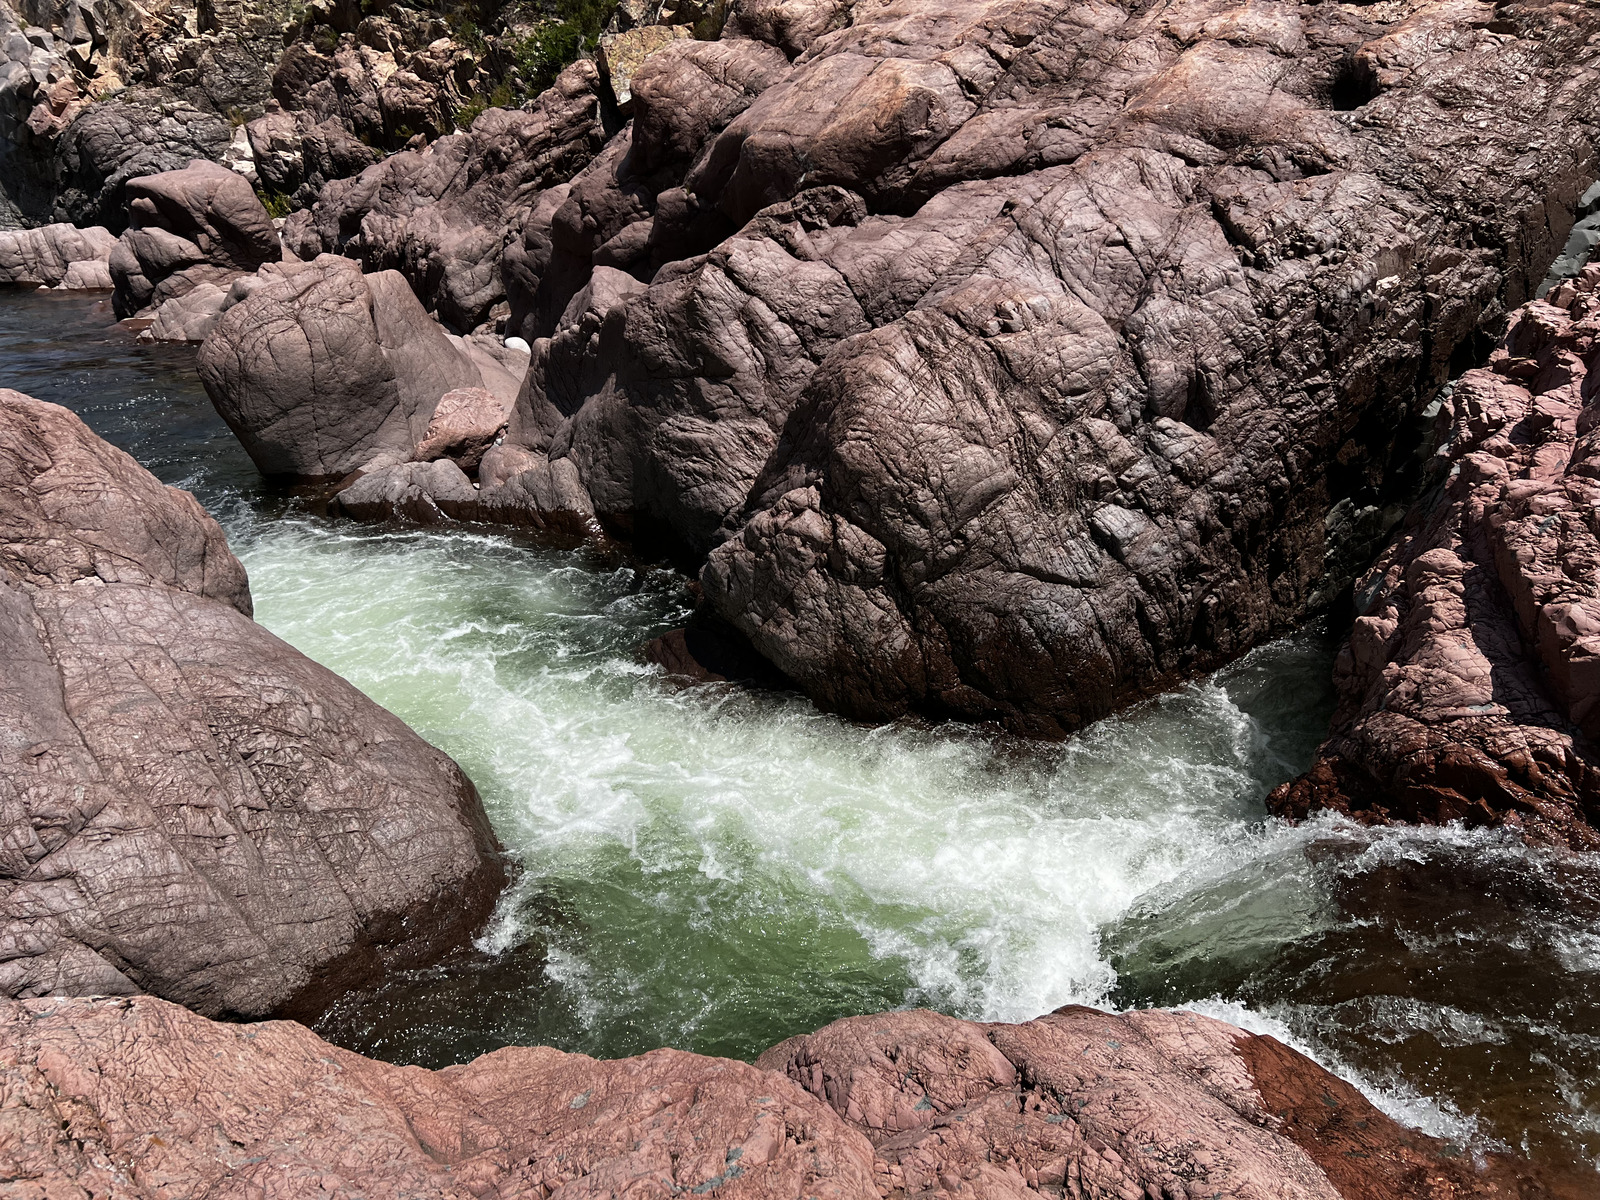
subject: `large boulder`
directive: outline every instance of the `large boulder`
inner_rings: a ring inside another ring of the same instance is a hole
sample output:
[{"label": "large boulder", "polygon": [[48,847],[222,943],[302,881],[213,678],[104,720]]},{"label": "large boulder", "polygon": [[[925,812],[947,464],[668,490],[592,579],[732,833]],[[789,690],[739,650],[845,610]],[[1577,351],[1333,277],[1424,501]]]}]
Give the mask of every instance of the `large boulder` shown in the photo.
[{"label": "large boulder", "polygon": [[[706,602],[823,706],[869,720],[922,710],[1054,736],[1238,654],[1334,602],[1382,546],[1417,488],[1424,411],[1441,385],[1487,348],[1486,330],[1529,295],[1565,241],[1579,198],[1599,170],[1600,9],[1572,6],[1497,8],[1467,0],[1370,6],[1192,1],[1110,6],[908,3],[856,8],[849,26],[823,36],[701,148],[677,187],[644,186],[636,168],[644,119],[572,184],[541,235],[530,220],[522,261],[588,262],[548,304],[529,302],[524,331],[541,337],[506,443],[547,463],[570,462],[595,517],[609,528],[701,559]],[[652,56],[633,84],[648,107],[645,73],[671,50]]]},{"label": "large boulder", "polygon": [[1150,1011],[1120,1016],[1070,1009],[1022,1025],[977,1025],[919,1011],[853,1018],[773,1049],[756,1065],[663,1049],[609,1063],[548,1048],[507,1048],[438,1072],[378,1063],[328,1045],[299,1024],[220,1025],[152,998],[0,1002],[0,1146],[9,1179],[27,1195],[329,1196],[525,1200],[705,1195],[734,1200],[839,1200],[1035,1200],[1039,1197],[1231,1197],[1235,1200],[1350,1200],[1397,1196],[1462,1200],[1545,1195],[1504,1155],[1481,1166],[1395,1124],[1351,1088],[1280,1044],[1193,1014]]},{"label": "large boulder", "polygon": [[315,1013],[349,987],[366,985],[392,965],[418,965],[460,943],[484,921],[506,876],[477,793],[455,764],[351,686],[253,623],[246,575],[217,525],[188,493],[164,486],[66,410],[0,389],[0,816],[6,835],[0,865],[0,993],[10,996],[153,993],[211,1015],[254,1017],[278,1012]]},{"label": "large boulder", "polygon": [[1600,850],[1600,263],[1516,312],[1488,367],[1463,374],[1442,403],[1438,486],[1412,509],[1400,535],[1356,587],[1358,614],[1334,670],[1340,705],[1311,771],[1271,795],[1272,810],[1295,818],[1329,808],[1368,822],[1413,821],[1511,826],[1535,841]]},{"label": "large boulder", "polygon": [[357,262],[326,254],[309,263],[283,263],[265,269],[224,313],[199,350],[198,369],[209,396],[264,474],[309,479],[335,478],[405,461],[424,438],[441,397],[458,389],[488,389],[508,414],[527,359],[449,335],[426,312],[400,273],[386,270],[364,275]]},{"label": "large boulder", "polygon": [[75,289],[111,286],[108,261],[116,240],[103,226],[79,229],[64,222],[38,228],[0,232],[0,284],[29,285]]},{"label": "large boulder", "polygon": [[234,278],[282,258],[282,249],[270,216],[248,182],[240,174],[207,160],[195,160],[183,169],[130,180],[125,186],[131,223],[110,256],[110,269],[115,284],[114,307],[119,316],[154,315],[165,303],[185,297],[202,286],[211,287],[217,307]]}]

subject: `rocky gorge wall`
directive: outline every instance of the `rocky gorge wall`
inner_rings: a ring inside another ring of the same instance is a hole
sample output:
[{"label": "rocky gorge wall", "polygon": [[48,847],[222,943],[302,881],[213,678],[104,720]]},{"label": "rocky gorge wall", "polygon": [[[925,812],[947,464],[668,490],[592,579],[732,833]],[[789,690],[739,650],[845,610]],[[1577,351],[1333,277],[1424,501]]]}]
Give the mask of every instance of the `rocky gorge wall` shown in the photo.
[{"label": "rocky gorge wall", "polygon": [[[736,3],[720,41],[673,40],[631,75],[632,121],[607,141],[590,65],[575,64],[533,112],[499,117],[331,184],[284,231],[293,254],[338,253],[402,271],[427,306],[458,332],[492,322],[530,342],[533,364],[504,436],[471,477],[395,464],[354,484],[350,512],[423,512],[565,530],[600,528],[697,566],[708,610],[825,708],[872,721],[916,711],[1055,736],[1226,660],[1332,604],[1379,550],[1418,486],[1427,407],[1441,385],[1492,345],[1492,330],[1544,277],[1596,172],[1596,19],[1591,7],[1422,3],[1374,7],[1193,3],[1132,7],[978,2],[930,10],[906,3],[793,9],[777,24]],[[257,317],[247,299],[201,353],[223,357]],[[224,412],[239,409],[233,388],[212,390]],[[307,413],[325,403],[301,385]]]}]

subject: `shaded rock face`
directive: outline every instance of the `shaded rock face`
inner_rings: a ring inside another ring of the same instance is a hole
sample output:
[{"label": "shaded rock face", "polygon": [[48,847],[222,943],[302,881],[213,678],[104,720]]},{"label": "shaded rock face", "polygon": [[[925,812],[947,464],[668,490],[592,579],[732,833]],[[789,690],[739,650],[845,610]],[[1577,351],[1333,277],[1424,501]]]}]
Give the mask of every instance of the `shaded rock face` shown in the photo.
[{"label": "shaded rock face", "polygon": [[486,918],[505,876],[476,790],[455,764],[353,688],[253,623],[246,575],[216,525],[189,494],[163,486],[126,455],[98,440],[70,411],[0,390],[0,783],[0,819],[9,832],[0,860],[0,991],[9,996],[151,992],[212,1015],[259,1016],[281,1011],[314,1013],[347,988],[368,982],[390,965],[420,963],[464,940]]},{"label": "shaded rock face", "polygon": [[1535,841],[1600,849],[1600,478],[1600,263],[1514,313],[1505,339],[1485,368],[1463,374],[1442,404],[1441,483],[1411,510],[1401,534],[1356,587],[1358,615],[1334,668],[1340,707],[1311,772],[1273,793],[1269,806],[1290,817],[1327,807],[1366,821],[1464,822],[1515,827]]},{"label": "shaded rock face", "polygon": [[270,191],[287,197],[296,208],[309,208],[328,181],[354,176],[376,161],[380,154],[360,141],[339,120],[318,121],[314,114],[279,110],[247,123],[246,127],[254,168],[262,185]]},{"label": "shaded rock face", "polygon": [[231,122],[239,115],[255,116],[270,93],[270,75],[283,47],[282,30],[291,6],[278,0],[183,0],[146,7],[113,0],[24,0],[14,6],[0,3],[0,36],[7,44],[0,61],[0,143],[0,226],[62,221],[103,225],[120,232],[124,222],[122,186],[130,178],[183,168],[192,158],[223,159],[232,138]]},{"label": "shaded rock face", "polygon": [[112,287],[108,261],[116,239],[104,228],[94,227],[80,230],[63,222],[40,228],[0,232],[0,284],[27,285],[73,289]]},{"label": "shaded rock face", "polygon": [[[517,332],[540,341],[507,441],[546,463],[571,462],[595,518],[617,531],[701,557],[708,603],[824,707],[875,721],[917,709],[1054,736],[1235,655],[1331,602],[1380,548],[1414,491],[1421,412],[1438,387],[1477,352],[1482,329],[1524,300],[1563,244],[1578,199],[1596,173],[1597,12],[1591,8],[1497,9],[1460,0],[1381,7],[1193,3],[1099,7],[968,2],[931,9],[913,2],[856,10],[848,27],[824,34],[698,147],[676,187],[643,173],[645,114],[559,196],[541,200],[505,263]],[[672,64],[672,49],[651,57],[634,82],[635,102],[649,108],[647,72]]]},{"label": "shaded rock face", "polygon": [[1003,1199],[1046,1196],[1230,1196],[1242,1200],[1362,1200],[1401,1196],[1432,1200],[1532,1194],[1499,1159],[1484,1174],[1386,1118],[1347,1086],[1280,1045],[1193,1014],[1152,1011],[1121,1016],[1071,1009],[1020,1026],[978,1026],[919,1011],[850,1019],[770,1050],[758,1066],[666,1050],[607,1063],[546,1048],[507,1048],[438,1072],[381,1064],[332,1047],[293,1022],[222,1026],[153,998],[6,1002],[0,1005],[0,1065],[7,1097],[0,1119],[10,1178],[33,1188],[75,1186],[95,1195],[199,1194],[218,1196],[500,1197],[506,1200],[699,1194],[745,1200]]},{"label": "shaded rock face", "polygon": [[282,263],[265,269],[227,310],[200,348],[198,368],[207,393],[264,474],[309,479],[332,478],[405,461],[426,436],[440,398],[459,389],[489,389],[508,411],[521,373],[518,356],[499,357],[482,346],[448,335],[431,319],[398,271],[364,274],[354,261],[324,254],[309,263]]},{"label": "shaded rock face", "polygon": [[119,316],[155,315],[172,303],[182,306],[172,330],[162,335],[172,340],[201,340],[214,322],[233,280],[283,256],[278,237],[267,212],[249,184],[235,172],[209,161],[197,160],[181,170],[130,180],[126,186],[131,223],[108,258],[115,289],[112,305]]},{"label": "shaded rock face", "polygon": [[489,109],[476,118],[469,132],[442,138],[421,149],[392,155],[351,178],[329,182],[311,212],[292,216],[284,234],[289,248],[304,259],[326,251],[357,259],[367,271],[398,270],[446,326],[462,334],[485,324],[505,297],[500,257],[542,193],[571,179],[605,145],[594,64],[583,60],[566,69],[529,111]]}]

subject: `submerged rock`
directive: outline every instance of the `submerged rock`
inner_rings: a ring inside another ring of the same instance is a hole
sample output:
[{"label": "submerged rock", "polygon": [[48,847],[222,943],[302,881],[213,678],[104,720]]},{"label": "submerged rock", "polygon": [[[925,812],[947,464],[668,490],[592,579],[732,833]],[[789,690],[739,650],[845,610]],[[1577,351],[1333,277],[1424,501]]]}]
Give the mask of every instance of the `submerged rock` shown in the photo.
[{"label": "submerged rock", "polygon": [[189,494],[163,485],[65,409],[0,390],[0,797],[6,848],[0,852],[0,993],[10,996],[153,993],[211,1015],[313,1014],[350,987],[365,985],[392,965],[418,965],[463,941],[485,919],[506,876],[474,786],[453,762],[348,684],[253,623],[246,575],[217,525]]},{"label": "submerged rock", "polygon": [[1194,1014],[1149,1011],[1120,1016],[1073,1008],[1021,1025],[977,1025],[920,1011],[851,1018],[774,1048],[756,1066],[667,1049],[609,1062],[547,1048],[507,1048],[437,1072],[376,1062],[330,1046],[299,1024],[221,1025],[153,998],[0,1003],[0,1073],[8,1100],[0,1115],[9,1179],[37,1189],[143,1187],[219,1196],[450,1197],[491,1194],[506,1200],[697,1194],[751,1200],[879,1200],[883,1197],[989,1200],[1046,1196],[1229,1196],[1241,1200],[1347,1200],[1402,1196],[1446,1200],[1537,1194],[1500,1155],[1483,1172],[1379,1113],[1359,1093],[1284,1046]]},{"label": "submerged rock", "polygon": [[1403,531],[1356,587],[1358,615],[1334,670],[1340,705],[1313,769],[1269,798],[1274,811],[1299,818],[1316,809],[1333,809],[1364,820],[1511,825],[1537,841],[1600,850],[1600,263],[1514,313],[1506,338],[1486,368],[1463,374],[1442,403],[1441,482],[1409,514]]}]

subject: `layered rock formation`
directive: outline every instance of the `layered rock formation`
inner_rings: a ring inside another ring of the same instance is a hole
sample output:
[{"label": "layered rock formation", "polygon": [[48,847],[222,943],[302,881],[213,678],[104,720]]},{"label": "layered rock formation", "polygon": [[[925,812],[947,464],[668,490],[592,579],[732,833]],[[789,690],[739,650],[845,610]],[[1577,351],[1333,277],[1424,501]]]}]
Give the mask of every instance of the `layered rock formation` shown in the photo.
[{"label": "layered rock formation", "polygon": [[40,1195],[77,1187],[92,1195],[363,1196],[546,1198],[700,1195],[757,1200],[866,1200],[917,1195],[928,1200],[1227,1195],[1242,1200],[1352,1200],[1391,1196],[1435,1200],[1540,1194],[1499,1157],[1485,1172],[1387,1119],[1352,1089],[1280,1044],[1193,1014],[1152,1011],[1120,1017],[1078,1008],[1016,1026],[980,1026],[920,1011],[854,1018],[772,1049],[757,1066],[668,1050],[608,1063],[547,1048],[508,1048],[439,1072],[381,1064],[332,1047],[296,1023],[222,1026],[151,998],[128,1000],[58,1000],[0,1003],[0,1160],[11,1183]]},{"label": "layered rock formation", "polygon": [[109,267],[114,287],[113,307],[119,316],[153,319],[149,334],[158,340],[202,341],[220,317],[233,282],[265,264],[282,260],[282,248],[270,217],[248,183],[235,172],[206,160],[197,160],[180,170],[129,180],[126,189],[131,224],[109,256]]},{"label": "layered rock formation", "polygon": [[259,1016],[283,1011],[313,1013],[348,987],[366,984],[391,964],[415,965],[461,942],[485,919],[506,874],[472,782],[390,713],[253,622],[247,579],[218,526],[190,495],[163,485],[64,409],[0,390],[0,804],[5,843],[0,860],[0,993],[10,996],[154,993],[212,1015]]},{"label": "layered rock formation", "polygon": [[1439,469],[1445,478],[1410,512],[1403,531],[1356,587],[1358,615],[1334,670],[1339,701],[1331,732],[1310,772],[1270,797],[1273,810],[1296,818],[1326,807],[1366,821],[1448,821],[1513,826],[1535,841],[1600,849],[1600,263],[1517,312],[1488,367],[1463,374],[1442,402]]},{"label": "layered rock formation", "polygon": [[[512,330],[536,342],[529,382],[508,427],[502,488],[480,487],[472,504],[534,524],[592,520],[644,544],[700,560],[708,604],[823,706],[869,720],[920,710],[1055,735],[1231,657],[1331,602],[1380,548],[1414,491],[1423,410],[1440,385],[1481,351],[1482,330],[1525,299],[1565,241],[1579,197],[1597,172],[1600,13],[1589,6],[1498,7],[1462,0],[1359,7],[1176,0],[1151,7],[904,1],[884,6],[734,4],[722,43],[675,42],[632,76],[635,120],[563,190],[519,168],[516,206],[466,203],[502,174],[478,171],[480,133],[329,186],[300,236],[403,272],[450,325],[462,329],[493,314],[497,219],[527,213],[503,263]],[[536,120],[537,142],[587,102],[575,68]],[[460,483],[452,477],[434,507],[449,514]]]}]

